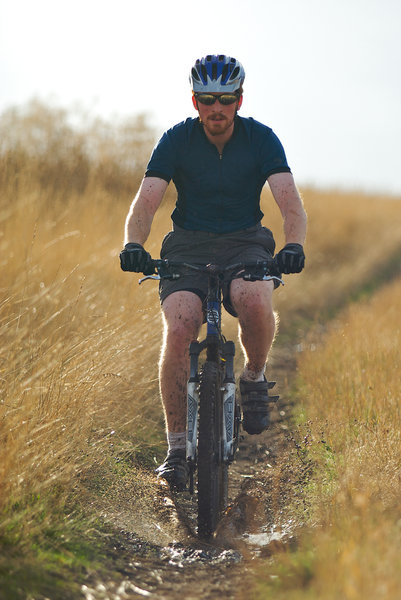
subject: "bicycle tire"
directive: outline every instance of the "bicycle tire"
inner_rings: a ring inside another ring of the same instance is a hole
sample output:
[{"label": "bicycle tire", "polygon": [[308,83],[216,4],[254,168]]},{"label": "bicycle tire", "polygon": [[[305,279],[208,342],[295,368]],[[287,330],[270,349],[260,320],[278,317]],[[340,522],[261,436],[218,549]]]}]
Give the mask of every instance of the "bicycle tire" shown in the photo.
[{"label": "bicycle tire", "polygon": [[206,360],[200,373],[199,402],[198,457],[198,536],[203,539],[209,539],[215,530],[222,513],[226,509],[227,499],[228,477],[228,465],[222,461],[222,438],[223,408],[221,384],[222,373],[217,364]]}]

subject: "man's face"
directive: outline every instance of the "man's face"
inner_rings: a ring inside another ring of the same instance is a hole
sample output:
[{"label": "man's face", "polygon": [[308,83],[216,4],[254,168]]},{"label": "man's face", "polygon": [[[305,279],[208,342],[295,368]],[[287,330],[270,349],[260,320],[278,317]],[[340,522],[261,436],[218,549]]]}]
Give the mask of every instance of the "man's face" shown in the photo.
[{"label": "man's face", "polygon": [[[239,100],[232,104],[226,105],[221,104],[218,99],[213,105],[206,105],[196,101],[196,97],[193,97],[194,106],[198,110],[200,119],[204,127],[211,136],[215,136],[224,134],[232,127],[236,113],[242,102],[242,96]],[[220,93],[213,93],[210,95],[218,96]]]}]

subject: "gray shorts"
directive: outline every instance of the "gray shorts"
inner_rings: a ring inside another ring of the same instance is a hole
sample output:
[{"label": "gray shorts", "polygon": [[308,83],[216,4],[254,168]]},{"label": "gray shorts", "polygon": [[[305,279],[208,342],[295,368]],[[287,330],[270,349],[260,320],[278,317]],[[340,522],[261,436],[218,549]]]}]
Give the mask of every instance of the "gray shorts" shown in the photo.
[{"label": "gray shorts", "polygon": [[[275,242],[271,231],[259,223],[252,227],[232,233],[218,234],[199,231],[189,231],[181,228],[174,224],[174,229],[167,234],[163,240],[160,256],[173,261],[185,261],[191,263],[205,265],[211,263],[221,266],[226,266],[239,262],[252,262],[258,260],[265,260],[274,254]],[[208,283],[206,274],[190,272],[176,280],[160,280],[159,292],[161,304],[171,294],[178,291],[190,291],[199,296],[203,303],[207,295]],[[233,316],[237,316],[230,300],[229,294],[230,280],[223,286],[223,303],[226,310]]]}]

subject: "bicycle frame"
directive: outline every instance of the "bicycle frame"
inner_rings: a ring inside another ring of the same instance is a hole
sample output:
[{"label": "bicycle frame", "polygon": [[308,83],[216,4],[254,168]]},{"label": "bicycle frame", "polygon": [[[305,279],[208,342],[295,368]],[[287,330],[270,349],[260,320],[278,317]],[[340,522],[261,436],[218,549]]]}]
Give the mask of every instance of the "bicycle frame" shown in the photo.
[{"label": "bicycle frame", "polygon": [[190,344],[190,373],[188,382],[187,401],[187,437],[186,454],[190,469],[190,493],[193,493],[193,474],[196,466],[199,401],[198,389],[199,383],[199,355],[206,348],[206,360],[217,364],[219,368],[224,367],[222,386],[223,418],[221,455],[218,459],[228,464],[234,459],[235,449],[236,433],[239,426],[235,428],[235,388],[234,365],[235,346],[233,342],[224,340],[221,333],[221,280],[222,274],[218,267],[209,264],[206,268],[208,275],[208,289],[206,309],[206,322],[207,326],[206,337],[202,342],[195,341]]}]

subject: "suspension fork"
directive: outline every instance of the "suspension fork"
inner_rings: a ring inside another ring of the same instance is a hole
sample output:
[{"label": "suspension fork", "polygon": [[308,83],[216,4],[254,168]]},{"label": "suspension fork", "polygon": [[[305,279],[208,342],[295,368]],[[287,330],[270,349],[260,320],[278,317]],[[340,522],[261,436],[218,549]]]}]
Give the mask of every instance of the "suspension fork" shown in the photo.
[{"label": "suspension fork", "polygon": [[221,456],[223,461],[227,463],[232,461],[235,453],[236,433],[237,428],[235,409],[235,387],[234,364],[235,346],[232,341],[226,341],[222,343],[221,328],[221,283],[218,274],[213,273],[209,278],[207,313],[207,336],[206,340],[207,354],[207,359],[216,362],[220,367],[220,361],[222,361],[224,366],[224,377],[221,388],[222,394],[223,412]]},{"label": "suspension fork", "polygon": [[189,491],[193,495],[194,487],[194,472],[196,467],[197,453],[198,422],[199,410],[199,355],[206,347],[206,360],[215,362],[218,366],[221,359],[221,288],[218,274],[213,272],[213,266],[209,275],[206,314],[207,330],[206,339],[201,342],[195,341],[190,344],[189,352],[190,356],[190,371],[187,389],[187,430],[186,455],[190,470],[189,485]]},{"label": "suspension fork", "polygon": [[203,348],[203,343],[196,341],[192,341],[189,349],[190,359],[190,372],[187,387],[187,429],[186,452],[186,456],[189,467],[189,491],[192,496],[194,490],[194,472],[196,467],[198,427],[199,405],[199,355]]},{"label": "suspension fork", "polygon": [[235,346],[233,341],[226,341],[223,346],[223,358],[225,365],[225,375],[223,383],[223,409],[222,454],[224,462],[233,462],[236,446],[237,425],[236,421],[237,417],[235,409],[236,405],[235,400],[236,387],[235,385],[234,364]]}]

